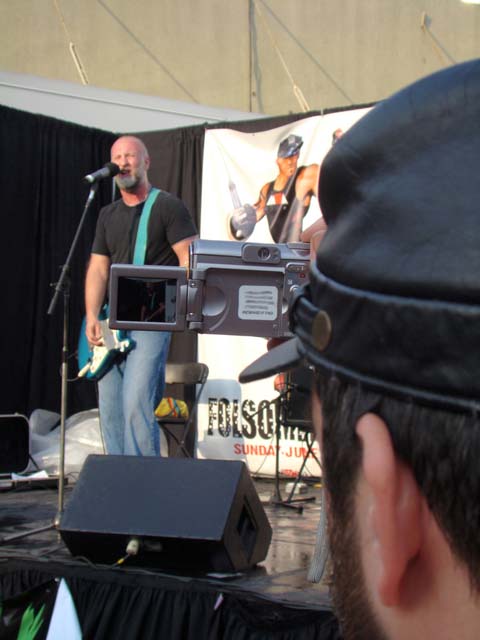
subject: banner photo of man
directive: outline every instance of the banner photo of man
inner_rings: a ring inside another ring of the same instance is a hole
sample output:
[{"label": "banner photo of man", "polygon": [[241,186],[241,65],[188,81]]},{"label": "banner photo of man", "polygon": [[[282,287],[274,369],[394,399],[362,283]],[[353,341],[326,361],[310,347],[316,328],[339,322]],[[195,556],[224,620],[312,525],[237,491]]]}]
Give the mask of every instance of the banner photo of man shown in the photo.
[{"label": "banner photo of man", "polygon": [[[229,129],[206,130],[204,147],[200,238],[212,240],[227,240],[237,243],[299,243],[301,232],[322,217],[318,202],[319,174],[322,158],[344,132],[368,110],[358,109],[318,116],[308,117],[284,126],[257,133],[244,133]],[[244,460],[253,474],[274,475],[278,434],[279,471],[284,476],[296,476],[306,454],[308,432],[298,426],[293,414],[292,425],[280,423],[279,391],[275,389],[273,378],[245,385],[238,384],[238,373],[267,349],[267,339],[255,337],[200,334],[198,341],[198,359],[208,365],[210,374],[199,404],[197,457]],[[316,442],[303,474],[317,476],[321,475],[315,456],[320,456]],[[261,264],[258,270],[258,286],[262,285]]]},{"label": "banner photo of man", "polygon": [[319,164],[315,163],[299,166],[299,155],[304,142],[302,136],[290,134],[280,142],[277,153],[276,163],[278,167],[278,173],[276,177],[262,186],[257,202],[252,206],[248,204],[235,209],[229,220],[229,230],[233,239],[238,240],[248,239],[259,221],[266,215],[272,240],[278,243],[299,241],[304,218],[308,212],[312,196],[317,196]]}]

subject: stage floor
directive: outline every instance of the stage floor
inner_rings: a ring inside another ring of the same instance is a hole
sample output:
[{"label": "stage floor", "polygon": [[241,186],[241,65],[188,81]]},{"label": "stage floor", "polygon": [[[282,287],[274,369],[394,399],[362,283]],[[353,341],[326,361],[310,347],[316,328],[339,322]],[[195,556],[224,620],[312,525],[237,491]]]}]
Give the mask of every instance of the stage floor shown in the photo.
[{"label": "stage floor", "polygon": [[[274,500],[277,495],[277,486],[272,479],[255,479],[254,483],[271,525],[273,534],[267,557],[264,561],[246,572],[222,577],[205,574],[189,576],[196,584],[215,585],[222,583],[222,590],[248,594],[297,610],[331,612],[331,605],[328,586],[328,573],[318,585],[308,581],[307,575],[312,559],[320,513],[320,485],[310,481],[304,485],[305,492],[294,497],[309,497],[314,499],[302,503],[302,511],[275,504]],[[41,569],[47,565],[51,567],[62,567],[71,572],[91,564],[81,559],[73,558],[56,529],[52,527],[42,531],[36,531],[53,524],[58,511],[59,497],[57,488],[41,488],[40,482],[37,488],[17,488],[3,489],[0,494],[1,507],[0,514],[0,571],[4,572],[13,566],[28,567]],[[146,570],[128,566],[128,562],[114,570],[118,573],[145,575]],[[175,579],[181,576],[149,568],[148,575]],[[64,491],[64,507],[68,504],[74,484],[69,482]],[[282,480],[279,485],[281,497],[286,498],[287,494],[286,480]],[[32,535],[9,541],[11,536],[36,530]],[[111,566],[103,565],[95,569],[112,570]],[[180,579],[189,578],[183,574]]]}]

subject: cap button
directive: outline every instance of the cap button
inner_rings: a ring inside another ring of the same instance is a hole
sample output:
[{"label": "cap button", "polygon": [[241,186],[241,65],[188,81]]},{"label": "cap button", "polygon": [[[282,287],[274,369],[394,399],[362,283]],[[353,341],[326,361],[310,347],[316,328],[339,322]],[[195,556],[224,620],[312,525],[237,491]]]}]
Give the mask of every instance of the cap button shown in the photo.
[{"label": "cap button", "polygon": [[325,311],[321,310],[316,313],[316,314],[312,324],[312,342],[317,350],[322,351],[326,349],[331,339],[332,327],[331,321],[329,316]]}]

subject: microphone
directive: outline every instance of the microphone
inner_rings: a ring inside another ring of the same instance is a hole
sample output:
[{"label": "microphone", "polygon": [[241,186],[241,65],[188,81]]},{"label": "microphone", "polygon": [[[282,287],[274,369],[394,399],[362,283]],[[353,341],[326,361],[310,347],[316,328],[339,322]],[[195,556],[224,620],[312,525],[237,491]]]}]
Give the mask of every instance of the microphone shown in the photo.
[{"label": "microphone", "polygon": [[120,170],[119,166],[116,163],[108,162],[100,169],[90,174],[87,174],[83,179],[83,181],[92,184],[105,178],[112,177],[118,174]]}]

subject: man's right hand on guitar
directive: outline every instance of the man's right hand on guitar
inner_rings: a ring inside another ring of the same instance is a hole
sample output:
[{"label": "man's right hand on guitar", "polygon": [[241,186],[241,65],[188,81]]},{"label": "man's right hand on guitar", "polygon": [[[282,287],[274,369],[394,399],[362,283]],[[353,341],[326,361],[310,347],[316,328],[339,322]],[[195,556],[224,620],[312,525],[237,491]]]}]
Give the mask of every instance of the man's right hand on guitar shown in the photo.
[{"label": "man's right hand on guitar", "polygon": [[86,322],[85,332],[87,340],[90,346],[103,346],[103,337],[101,325],[100,321],[96,318],[92,319],[87,319]]}]

